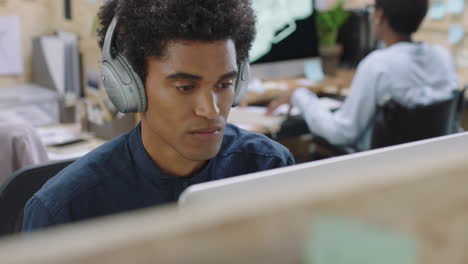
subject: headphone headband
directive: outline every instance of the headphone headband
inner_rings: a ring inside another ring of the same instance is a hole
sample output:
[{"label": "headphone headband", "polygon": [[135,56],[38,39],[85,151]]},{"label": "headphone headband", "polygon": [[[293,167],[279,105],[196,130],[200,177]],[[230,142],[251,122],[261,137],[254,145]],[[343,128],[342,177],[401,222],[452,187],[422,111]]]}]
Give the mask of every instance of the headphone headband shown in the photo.
[{"label": "headphone headband", "polygon": [[118,21],[118,16],[114,16],[107,30],[104,41],[103,48],[103,59],[111,59],[112,57],[111,50],[112,52],[112,44],[114,36],[114,32]]}]

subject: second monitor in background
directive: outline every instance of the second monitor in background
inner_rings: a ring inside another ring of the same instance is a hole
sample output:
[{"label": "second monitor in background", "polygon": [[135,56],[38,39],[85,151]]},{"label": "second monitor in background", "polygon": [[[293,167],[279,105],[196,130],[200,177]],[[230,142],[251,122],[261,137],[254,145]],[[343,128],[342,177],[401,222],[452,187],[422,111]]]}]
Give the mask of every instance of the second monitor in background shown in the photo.
[{"label": "second monitor in background", "polygon": [[343,53],[341,57],[341,65],[345,67],[356,67],[362,59],[368,55],[371,51],[375,49],[375,39],[371,25],[371,16],[369,10],[365,9],[357,9],[353,10],[349,10],[350,15],[347,21],[340,30],[338,36],[338,43],[343,44]]},{"label": "second monitor in background", "polygon": [[284,0],[253,0],[252,4],[257,16],[257,34],[250,53],[250,61],[252,65],[252,76],[255,78],[265,79],[298,77],[304,75],[304,63],[314,58],[318,58],[318,39],[316,31],[314,3],[314,0],[296,0],[292,1]]},{"label": "second monitor in background", "polygon": [[[319,58],[319,43],[316,25],[316,16],[317,10],[314,9],[314,0],[297,0],[293,1],[281,0],[253,0],[253,7],[257,16],[257,34],[250,53],[250,61],[252,65],[252,77],[262,79],[289,78],[300,77],[304,76],[304,67],[305,63]],[[341,65],[347,67],[356,67],[365,56],[375,48],[375,42],[370,21],[370,12],[366,9],[349,10],[350,16],[339,32],[338,43],[343,44],[343,53],[341,59]]]}]

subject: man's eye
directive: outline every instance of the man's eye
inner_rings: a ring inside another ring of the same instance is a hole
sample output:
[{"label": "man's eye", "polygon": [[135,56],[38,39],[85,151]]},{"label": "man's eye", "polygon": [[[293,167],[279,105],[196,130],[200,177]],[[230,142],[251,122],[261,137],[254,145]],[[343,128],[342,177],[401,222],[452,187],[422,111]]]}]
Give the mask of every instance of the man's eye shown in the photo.
[{"label": "man's eye", "polygon": [[185,85],[181,86],[176,86],[177,89],[182,92],[186,92],[192,90],[194,87],[194,85]]},{"label": "man's eye", "polygon": [[224,89],[225,89],[229,88],[233,86],[233,83],[231,82],[227,82],[225,83],[221,83],[220,87]]}]

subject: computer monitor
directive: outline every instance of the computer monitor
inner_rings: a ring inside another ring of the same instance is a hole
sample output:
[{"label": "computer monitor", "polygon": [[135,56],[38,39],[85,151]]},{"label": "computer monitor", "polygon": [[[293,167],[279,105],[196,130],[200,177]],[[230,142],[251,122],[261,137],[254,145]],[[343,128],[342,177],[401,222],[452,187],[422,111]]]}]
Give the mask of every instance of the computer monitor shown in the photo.
[{"label": "computer monitor", "polygon": [[468,163],[465,159],[468,155],[468,132],[400,145],[334,158],[245,175],[191,186],[182,193],[179,200],[180,206],[205,205],[222,200],[237,199],[241,197],[252,197],[259,196],[264,193],[278,192],[294,190],[298,193],[312,189],[317,190],[317,186],[325,182],[341,182],[345,184],[352,181],[358,184],[368,184],[388,181],[388,179],[400,180],[405,177],[419,177],[428,175],[437,174],[445,175],[449,170],[458,169],[468,170]]},{"label": "computer monitor", "polygon": [[468,217],[466,206],[468,199],[466,188],[468,184],[468,134],[466,133],[373,151],[327,161],[295,166],[261,173],[264,179],[245,179],[226,188],[217,187],[227,193],[211,189],[206,192],[210,197],[199,192],[197,196],[185,194],[186,202],[197,206],[152,208],[58,227],[46,231],[0,240],[0,258],[2,264],[59,263],[69,264],[86,263],[200,263],[208,264],[261,263],[277,264],[290,263],[341,263],[382,263],[383,259],[396,260],[391,263],[465,263],[467,239],[466,224]]},{"label": "computer monitor", "polygon": [[350,15],[348,19],[340,29],[338,36],[337,42],[343,46],[343,50],[340,62],[342,67],[356,67],[360,61],[376,48],[375,38],[371,24],[371,15],[369,9],[354,9],[348,11]]},{"label": "computer monitor", "polygon": [[314,0],[252,0],[253,8],[257,17],[257,34],[250,52],[251,71],[254,78],[266,79],[296,77],[304,74],[304,63],[310,59],[318,57],[318,39],[316,31]]}]

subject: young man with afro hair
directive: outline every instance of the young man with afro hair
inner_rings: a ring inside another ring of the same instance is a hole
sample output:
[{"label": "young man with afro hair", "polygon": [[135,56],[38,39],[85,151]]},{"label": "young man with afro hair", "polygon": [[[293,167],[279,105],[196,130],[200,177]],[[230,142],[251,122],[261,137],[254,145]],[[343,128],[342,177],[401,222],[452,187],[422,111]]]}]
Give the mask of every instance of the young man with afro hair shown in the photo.
[{"label": "young man with afro hair", "polygon": [[286,103],[290,103],[301,110],[309,128],[313,134],[323,137],[333,145],[354,147],[361,151],[370,149],[373,124],[377,108],[391,99],[406,107],[412,107],[418,105],[428,105],[453,97],[453,91],[459,88],[458,79],[454,61],[452,57],[447,50],[441,47],[413,41],[412,35],[417,31],[428,10],[428,0],[376,0],[372,17],[373,28],[376,38],[384,42],[386,47],[370,53],[359,65],[350,88],[350,93],[341,108],[335,112],[331,112],[320,105],[317,96],[308,90],[301,88],[296,90],[290,95],[285,95],[270,104],[269,109],[270,113],[280,105]]},{"label": "young man with afro hair", "polygon": [[[286,148],[262,135],[248,132],[226,122],[241,81],[245,81],[244,68],[255,33],[255,17],[249,0],[108,0],[101,8],[99,15],[101,23],[99,34],[100,44],[103,49],[103,79],[110,98],[121,112],[141,112],[141,123],[130,132],[114,139],[86,155],[66,168],[46,183],[26,204],[23,225],[23,232],[60,224],[175,202],[183,191],[190,185],[294,164],[294,159]],[[106,58],[106,48],[118,60],[124,58],[126,62],[112,66],[104,65],[112,59]],[[124,91],[137,75],[142,83],[141,90]],[[130,97],[136,93],[140,95],[135,107],[129,106]],[[134,71],[124,70],[124,64],[130,66]],[[123,99],[119,93],[127,94],[129,98]]]}]

